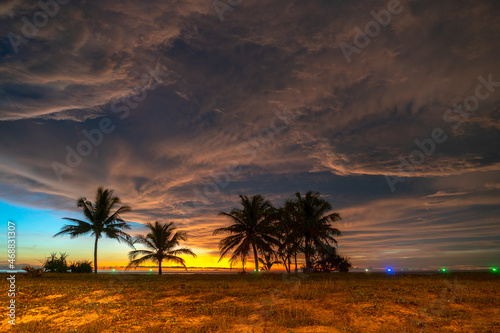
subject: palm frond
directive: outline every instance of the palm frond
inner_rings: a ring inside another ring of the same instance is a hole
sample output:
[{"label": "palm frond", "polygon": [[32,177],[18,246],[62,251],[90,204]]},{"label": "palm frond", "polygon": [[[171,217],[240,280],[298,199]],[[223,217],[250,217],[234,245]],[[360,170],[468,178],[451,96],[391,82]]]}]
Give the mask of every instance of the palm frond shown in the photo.
[{"label": "palm frond", "polygon": [[93,229],[91,224],[87,222],[76,219],[70,218],[65,218],[63,219],[69,220],[77,224],[75,225],[64,225],[61,230],[61,231],[57,233],[52,237],[55,237],[65,235],[70,235],[70,238],[75,238],[81,235],[85,235],[85,234],[93,232]]},{"label": "palm frond", "polygon": [[126,267],[125,270],[129,269],[131,267],[137,268],[139,265],[145,262],[150,261],[157,262],[157,261],[156,257],[152,254],[133,260],[132,259]]}]

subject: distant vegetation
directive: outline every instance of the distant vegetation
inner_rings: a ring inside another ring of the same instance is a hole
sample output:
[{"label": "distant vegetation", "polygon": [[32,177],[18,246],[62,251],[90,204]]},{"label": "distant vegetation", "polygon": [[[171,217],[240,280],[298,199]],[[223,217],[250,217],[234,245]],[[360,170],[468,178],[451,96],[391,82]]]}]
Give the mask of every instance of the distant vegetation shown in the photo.
[{"label": "distant vegetation", "polygon": [[[220,261],[229,255],[230,266],[241,261],[243,273],[248,256],[252,253],[256,272],[259,272],[259,262],[267,272],[276,264],[283,264],[288,273],[293,271],[298,272],[298,256],[303,254],[305,263],[302,271],[311,272],[327,272],[335,270],[347,273],[351,267],[349,259],[338,254],[336,250],[337,242],[336,237],[342,234],[333,224],[341,219],[339,213],[333,212],[331,204],[320,197],[320,193],[310,191],[303,195],[297,192],[293,198],[287,200],[282,207],[275,207],[261,195],[248,196],[240,195],[242,208],[235,208],[229,212],[220,212],[219,215],[225,217],[232,223],[228,226],[214,230],[213,235],[230,234],[219,241]],[[123,231],[131,228],[122,218],[123,214],[131,211],[131,206],[121,205],[121,200],[115,196],[113,191],[98,187],[94,203],[83,197],[77,201],[77,207],[81,208],[87,221],[64,217],[73,223],[65,226],[55,236],[68,235],[73,238],[88,234],[95,236],[94,249],[94,273],[97,273],[97,256],[98,240],[103,236],[125,242],[135,249],[128,254],[130,261],[126,269],[133,267],[137,268],[140,264],[150,261],[158,264],[160,274],[162,274],[162,261],[172,261],[186,267],[184,260],[178,255],[186,254],[197,257],[191,249],[180,247],[180,242],[188,240],[185,231],[176,231],[175,223],[146,223],[149,234],[132,237]],[[54,252],[44,263],[44,270],[50,272],[65,272],[70,269],[75,272],[89,272],[91,262],[87,261],[73,263],[69,268],[66,263],[66,254],[61,254],[58,259]],[[136,249],[136,244],[143,245],[147,249]]]},{"label": "distant vegetation", "polygon": [[[333,236],[340,236],[341,232],[331,224],[342,219],[337,212],[331,212],[332,208],[331,204],[321,198],[318,192],[308,191],[304,197],[299,192],[295,193],[295,198],[287,200],[283,207],[275,207],[260,195],[255,195],[251,197],[240,195],[242,209],[235,208],[230,212],[220,212],[219,215],[227,217],[231,224],[227,227],[216,229],[212,235],[230,234],[219,242],[220,260],[230,255],[230,264],[240,261],[244,272],[248,255],[252,252],[254,257],[255,271],[259,272],[259,262],[263,264],[265,270],[269,270],[276,263],[282,263],[290,274],[293,258],[295,266],[294,272],[298,272],[297,257],[300,253],[304,253],[305,263],[303,270],[308,272],[319,271],[328,272],[334,270],[348,272],[351,267],[350,259],[340,256],[336,251],[337,240]],[[264,259],[258,257],[262,255]]]},{"label": "distant vegetation", "polygon": [[92,273],[92,262],[90,261],[83,260],[81,261],[73,262],[69,267],[72,273]]},{"label": "distant vegetation", "polygon": [[[73,262],[68,266],[67,261],[68,254],[64,253],[60,253],[58,257],[56,252],[52,252],[50,256],[45,258],[45,259],[42,263],[42,272],[61,273],[65,273],[69,270],[73,273],[92,273],[92,261],[84,260]],[[29,275],[35,274],[35,269],[30,266],[26,266],[25,269]]]},{"label": "distant vegetation", "polygon": [[45,272],[65,273],[67,272],[69,268],[67,264],[66,259],[68,255],[65,253],[60,253],[60,255],[58,258],[56,252],[52,252],[50,256],[46,258],[42,265],[43,268]]},{"label": "distant vegetation", "polygon": [[41,277],[43,274],[43,268],[35,268],[29,265],[27,265],[22,269],[26,271],[25,276],[29,277],[30,278],[34,278]]}]

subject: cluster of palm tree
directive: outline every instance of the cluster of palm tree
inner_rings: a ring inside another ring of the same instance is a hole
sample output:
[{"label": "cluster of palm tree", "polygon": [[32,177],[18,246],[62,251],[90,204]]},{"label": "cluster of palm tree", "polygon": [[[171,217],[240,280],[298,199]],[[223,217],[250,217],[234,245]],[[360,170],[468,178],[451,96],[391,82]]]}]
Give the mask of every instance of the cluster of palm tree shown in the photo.
[{"label": "cluster of palm tree", "polygon": [[231,265],[240,261],[245,272],[245,262],[251,250],[253,252],[255,267],[255,271],[259,272],[259,263],[263,264],[264,270],[270,270],[273,264],[282,263],[288,272],[292,272],[292,258],[295,265],[294,271],[297,272],[297,256],[303,252],[305,259],[305,271],[321,270],[326,271],[334,269],[347,272],[351,266],[348,258],[344,258],[338,255],[335,250],[337,243],[335,236],[340,236],[341,232],[331,224],[342,219],[338,212],[331,212],[332,208],[331,204],[320,197],[318,192],[309,191],[303,196],[298,192],[281,207],[275,207],[260,195],[250,197],[240,194],[242,209],[235,208],[230,212],[220,212],[219,215],[227,217],[231,221],[231,225],[214,230],[213,235],[218,235],[223,233],[230,234],[219,242],[220,257],[219,261],[230,255],[229,261]]},{"label": "cluster of palm tree", "polygon": [[[212,234],[230,233],[219,242],[220,260],[229,255],[230,266],[240,261],[244,272],[247,258],[252,250],[254,257],[255,271],[259,272],[259,262],[266,271],[271,269],[274,264],[282,263],[289,273],[292,269],[292,258],[297,272],[297,255],[304,253],[306,271],[338,269],[342,271],[349,270],[350,264],[347,258],[340,257],[335,250],[337,242],[333,236],[340,236],[341,232],[331,224],[341,219],[340,215],[332,210],[331,205],[316,192],[309,191],[305,196],[296,193],[295,198],[287,200],[283,206],[277,208],[260,195],[248,196],[240,195],[243,209],[234,209],[230,212],[220,212],[219,215],[226,217],[233,223],[229,226],[217,229]],[[72,239],[83,235],[95,236],[94,249],[94,273],[97,273],[97,259],[98,241],[104,236],[129,245],[134,249],[128,253],[130,261],[126,269],[151,261],[158,264],[158,272],[162,275],[162,262],[171,261],[179,264],[186,268],[185,261],[180,255],[197,256],[190,248],[180,247],[180,242],[188,240],[186,232],[178,231],[174,223],[160,223],[156,221],[145,225],[148,230],[146,235],[131,236],[123,230],[130,230],[130,225],[123,220],[122,215],[131,211],[131,206],[121,204],[121,200],[115,196],[113,191],[98,187],[94,203],[83,197],[77,200],[77,206],[82,209],[87,221],[64,217],[73,224],[64,225],[59,233],[53,236],[69,235]],[[146,249],[136,249],[135,245],[142,245]]]},{"label": "cluster of palm tree", "polygon": [[[124,242],[134,248],[129,253],[130,262],[126,268],[135,267],[150,260],[158,264],[160,274],[162,274],[162,261],[169,261],[176,262],[186,268],[184,259],[177,255],[188,254],[197,257],[189,248],[178,248],[180,241],[187,241],[186,233],[178,230],[173,222],[167,223],[147,223],[148,234],[133,237],[122,230],[130,229],[130,225],[122,219],[122,214],[130,212],[131,208],[125,204],[115,209],[115,207],[121,204],[121,200],[115,196],[113,191],[99,187],[97,191],[94,204],[82,196],[77,202],[77,206],[82,209],[87,221],[64,217],[74,224],[64,225],[59,233],[53,236],[69,235],[73,238],[85,235],[95,236],[94,251],[94,273],[97,273],[97,258],[98,240],[104,236]],[[144,245],[147,249],[135,249],[136,244]]]}]

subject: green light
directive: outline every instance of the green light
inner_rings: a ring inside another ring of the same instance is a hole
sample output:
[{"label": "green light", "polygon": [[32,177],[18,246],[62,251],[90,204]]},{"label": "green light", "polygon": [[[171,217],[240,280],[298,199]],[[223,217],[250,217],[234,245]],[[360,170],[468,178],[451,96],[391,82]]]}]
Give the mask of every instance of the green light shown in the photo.
[{"label": "green light", "polygon": [[497,268],[493,268],[492,271],[495,272],[497,271]]},{"label": "green light", "polygon": [[115,272],[115,269],[111,270],[114,272]]},{"label": "green light", "polygon": [[152,272],[152,269],[148,270],[151,272]]},{"label": "green light", "polygon": [[442,272],[446,272],[446,269],[444,268],[442,268]]}]

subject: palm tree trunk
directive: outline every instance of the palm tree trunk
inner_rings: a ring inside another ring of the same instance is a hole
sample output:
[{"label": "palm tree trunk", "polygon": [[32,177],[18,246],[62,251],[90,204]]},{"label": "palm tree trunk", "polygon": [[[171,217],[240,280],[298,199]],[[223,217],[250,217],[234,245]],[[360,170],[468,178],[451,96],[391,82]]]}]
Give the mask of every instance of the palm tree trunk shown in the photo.
[{"label": "palm tree trunk", "polygon": [[159,275],[162,275],[162,263],[160,259],[159,262]]},{"label": "palm tree trunk", "polygon": [[252,244],[253,248],[255,264],[255,271],[258,272],[259,272],[259,267],[258,256],[255,244]]},{"label": "palm tree trunk", "polygon": [[295,268],[294,272],[296,273],[298,272],[297,261],[297,252],[295,252],[294,255],[295,264]]},{"label": "palm tree trunk", "polygon": [[306,237],[305,242],[305,255],[306,267],[306,271],[310,271],[312,264],[311,266],[310,251],[309,243],[310,243],[309,237]]},{"label": "palm tree trunk", "polygon": [[97,274],[97,254],[98,240],[98,236],[96,235],[94,250],[94,273]]}]

